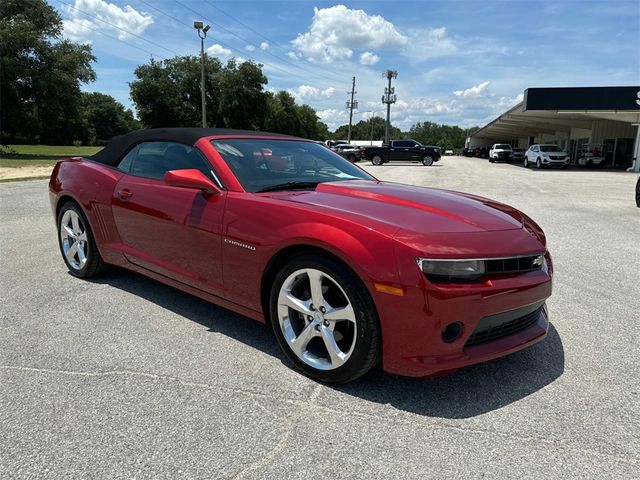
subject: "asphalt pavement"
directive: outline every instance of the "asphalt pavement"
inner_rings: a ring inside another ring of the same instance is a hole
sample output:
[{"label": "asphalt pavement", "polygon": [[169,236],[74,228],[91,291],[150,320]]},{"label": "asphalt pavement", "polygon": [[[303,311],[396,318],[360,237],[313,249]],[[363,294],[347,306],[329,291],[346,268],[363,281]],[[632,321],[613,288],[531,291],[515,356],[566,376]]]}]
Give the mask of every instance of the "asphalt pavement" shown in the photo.
[{"label": "asphalt pavement", "polygon": [[88,282],[68,275],[57,248],[55,227],[49,205],[46,180],[0,184],[0,479],[118,478],[381,478],[637,478],[640,467],[640,212],[633,199],[637,175],[622,172],[571,170],[538,171],[476,159],[446,157],[432,167],[410,164],[365,168],[381,179],[467,191],[496,199],[523,210],[544,228],[555,263],[554,293],[548,302],[552,325],[547,339],[527,350],[444,377],[414,380],[375,372],[347,386],[335,387],[317,384],[296,372],[280,351],[274,338],[263,325],[133,273],[118,271]]}]

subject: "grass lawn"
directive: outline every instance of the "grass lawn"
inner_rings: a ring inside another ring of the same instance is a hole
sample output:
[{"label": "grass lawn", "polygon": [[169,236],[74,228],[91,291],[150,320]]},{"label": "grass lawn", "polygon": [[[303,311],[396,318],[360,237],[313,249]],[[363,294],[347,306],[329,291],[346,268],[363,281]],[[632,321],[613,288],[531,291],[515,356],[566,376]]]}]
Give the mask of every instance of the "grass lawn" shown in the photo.
[{"label": "grass lawn", "polygon": [[44,145],[8,145],[0,148],[0,167],[18,168],[23,167],[46,166],[53,166],[59,157],[80,156],[92,155],[103,148],[101,147],[50,146]]}]

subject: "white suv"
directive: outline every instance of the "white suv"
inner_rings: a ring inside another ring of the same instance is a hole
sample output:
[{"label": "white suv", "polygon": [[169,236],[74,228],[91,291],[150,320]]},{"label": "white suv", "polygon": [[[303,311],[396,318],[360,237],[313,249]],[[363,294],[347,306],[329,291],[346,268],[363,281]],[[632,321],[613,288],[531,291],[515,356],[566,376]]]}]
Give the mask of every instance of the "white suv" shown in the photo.
[{"label": "white suv", "polygon": [[524,167],[528,167],[530,164],[534,165],[539,169],[545,166],[553,167],[554,166],[560,167],[564,169],[568,168],[570,158],[567,152],[563,150],[555,144],[535,144],[530,147],[525,154],[523,162]]},{"label": "white suv", "polygon": [[508,162],[512,159],[512,147],[507,144],[494,144],[491,148],[489,154],[489,161],[492,163],[501,160]]}]

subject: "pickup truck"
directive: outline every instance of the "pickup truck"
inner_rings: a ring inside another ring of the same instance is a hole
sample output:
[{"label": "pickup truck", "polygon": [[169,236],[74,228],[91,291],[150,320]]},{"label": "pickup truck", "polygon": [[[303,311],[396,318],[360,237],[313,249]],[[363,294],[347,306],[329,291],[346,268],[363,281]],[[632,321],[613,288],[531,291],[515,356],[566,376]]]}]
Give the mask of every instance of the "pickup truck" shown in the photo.
[{"label": "pickup truck", "polygon": [[406,139],[404,140],[393,140],[388,144],[384,144],[379,147],[364,147],[363,155],[366,159],[370,160],[372,164],[377,166],[389,162],[397,161],[408,162],[421,162],[424,166],[429,166],[441,159],[440,148],[432,146],[425,146],[414,140]]}]

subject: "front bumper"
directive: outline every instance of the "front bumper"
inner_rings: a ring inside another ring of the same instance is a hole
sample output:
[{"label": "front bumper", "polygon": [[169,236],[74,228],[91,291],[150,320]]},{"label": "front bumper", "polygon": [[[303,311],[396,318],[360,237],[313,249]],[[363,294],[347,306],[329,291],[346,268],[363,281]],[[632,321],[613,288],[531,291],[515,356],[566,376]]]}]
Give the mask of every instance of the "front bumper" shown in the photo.
[{"label": "front bumper", "polygon": [[[438,286],[430,283],[423,277],[420,286],[406,287],[403,297],[376,298],[383,330],[383,369],[390,373],[415,377],[426,377],[504,356],[532,345],[545,338],[549,325],[548,312],[543,302],[552,294],[551,269],[549,273],[538,271],[509,277],[497,278],[478,285]],[[446,342],[443,338],[443,331],[449,325],[456,322],[462,323],[462,333],[453,342]],[[486,328],[499,327],[504,324],[508,332],[495,335]],[[521,319],[527,315],[536,316],[512,328],[508,323]],[[484,337],[477,341],[479,330]]]},{"label": "front bumper", "polygon": [[569,164],[569,160],[556,160],[543,157],[541,160],[541,163],[546,166],[568,166]]}]

